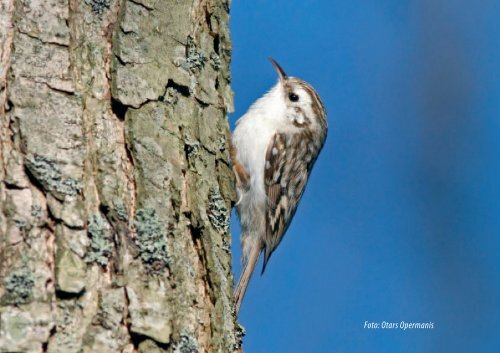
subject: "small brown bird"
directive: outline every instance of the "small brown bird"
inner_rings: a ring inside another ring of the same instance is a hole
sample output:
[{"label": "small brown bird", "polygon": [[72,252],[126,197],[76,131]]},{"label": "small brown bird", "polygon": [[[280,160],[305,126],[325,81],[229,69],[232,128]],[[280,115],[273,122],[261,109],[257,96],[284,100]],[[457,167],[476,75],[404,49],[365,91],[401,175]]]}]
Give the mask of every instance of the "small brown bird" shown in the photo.
[{"label": "small brown bird", "polygon": [[238,311],[260,254],[264,251],[263,273],[271,255],[282,239],[296,211],[315,161],[324,144],[327,133],[326,111],[319,96],[311,85],[300,79],[293,77],[288,77],[282,68],[274,60],[269,59],[279,74],[279,81],[269,92],[255,102],[238,121],[232,137],[232,151],[233,169],[236,175],[238,199],[236,206],[242,229],[241,242],[242,246],[244,269],[235,291],[236,310]]}]

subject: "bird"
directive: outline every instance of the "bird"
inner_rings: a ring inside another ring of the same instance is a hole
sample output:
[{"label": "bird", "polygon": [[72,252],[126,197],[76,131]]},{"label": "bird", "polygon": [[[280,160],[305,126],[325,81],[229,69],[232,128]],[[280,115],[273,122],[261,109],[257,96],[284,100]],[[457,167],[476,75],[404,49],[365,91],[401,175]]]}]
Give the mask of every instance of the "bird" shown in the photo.
[{"label": "bird", "polygon": [[235,205],[241,226],[241,241],[243,270],[234,292],[235,309],[238,313],[249,282],[261,253],[263,253],[263,265],[261,274],[263,274],[271,256],[282,240],[296,211],[304,191],[314,164],[325,142],[328,128],[326,110],[319,95],[310,84],[299,78],[288,76],[280,65],[273,59],[269,58],[278,75],[278,81],[267,93],[253,103],[248,110],[237,122],[230,141],[230,156],[236,181],[237,201]]}]

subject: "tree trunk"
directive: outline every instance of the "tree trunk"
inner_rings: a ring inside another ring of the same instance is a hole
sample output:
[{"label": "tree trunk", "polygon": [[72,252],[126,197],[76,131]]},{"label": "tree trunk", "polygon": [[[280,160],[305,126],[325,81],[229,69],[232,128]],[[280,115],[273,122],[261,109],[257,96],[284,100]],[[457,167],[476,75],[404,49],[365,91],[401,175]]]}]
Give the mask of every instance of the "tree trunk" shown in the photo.
[{"label": "tree trunk", "polygon": [[226,114],[232,105],[229,77],[230,43],[228,25],[229,0],[160,1],[150,0],[0,0],[0,352],[233,352],[240,349],[241,331],[235,319],[233,307],[229,222],[231,203],[234,199],[233,176],[229,165]]}]

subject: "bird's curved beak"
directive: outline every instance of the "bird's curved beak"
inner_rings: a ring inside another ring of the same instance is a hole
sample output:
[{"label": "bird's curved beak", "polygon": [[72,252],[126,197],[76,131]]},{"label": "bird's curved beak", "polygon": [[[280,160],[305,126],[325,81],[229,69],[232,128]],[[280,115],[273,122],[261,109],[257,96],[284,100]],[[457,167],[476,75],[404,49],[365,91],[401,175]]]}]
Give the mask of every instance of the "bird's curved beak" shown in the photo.
[{"label": "bird's curved beak", "polygon": [[280,82],[282,82],[287,79],[287,76],[284,70],[283,69],[273,58],[269,57],[269,60],[276,70],[279,76]]}]

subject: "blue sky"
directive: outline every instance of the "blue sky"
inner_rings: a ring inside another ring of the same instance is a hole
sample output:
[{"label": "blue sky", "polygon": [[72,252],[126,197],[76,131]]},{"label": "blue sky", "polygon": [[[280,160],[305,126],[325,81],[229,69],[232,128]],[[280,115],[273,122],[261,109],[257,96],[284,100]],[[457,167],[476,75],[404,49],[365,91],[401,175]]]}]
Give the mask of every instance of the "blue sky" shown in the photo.
[{"label": "blue sky", "polygon": [[[328,112],[329,134],[295,218],[283,241],[271,259],[264,275],[255,274],[242,306],[239,319],[247,331],[244,343],[245,353],[346,352],[500,352],[500,346],[500,106],[500,1],[485,0],[473,2],[460,0],[306,1],[232,0],[230,24],[233,44],[232,77],[236,112],[230,115],[231,127],[251,104],[275,83],[277,76],[266,57],[273,56],[290,75],[299,77],[311,83],[322,97]],[[433,330],[370,330],[362,328],[365,321],[376,322],[434,322]],[[232,225],[235,277],[240,273],[239,224],[233,212]]]}]

